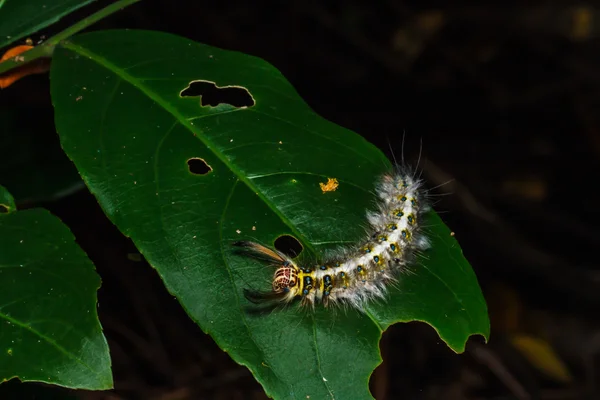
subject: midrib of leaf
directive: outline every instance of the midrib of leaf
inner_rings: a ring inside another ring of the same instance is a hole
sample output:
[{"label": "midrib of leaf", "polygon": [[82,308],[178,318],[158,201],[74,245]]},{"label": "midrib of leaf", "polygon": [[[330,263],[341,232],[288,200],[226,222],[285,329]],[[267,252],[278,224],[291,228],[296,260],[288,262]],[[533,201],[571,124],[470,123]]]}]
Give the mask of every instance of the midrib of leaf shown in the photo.
[{"label": "midrib of leaf", "polygon": [[[251,180],[282,175],[288,175],[286,174],[295,175],[300,175],[315,176],[327,179],[328,177],[327,175],[314,173],[305,171],[278,171],[278,172],[256,175],[248,176]],[[339,183],[344,183],[345,185],[352,186],[361,191],[369,193],[370,192],[366,189],[353,182],[347,181],[348,180],[337,179]]]},{"label": "midrib of leaf", "polygon": [[[72,42],[68,41],[61,44],[63,47],[83,56],[84,56],[110,71],[139,90],[149,98],[155,102],[172,115],[183,126],[193,133],[195,127],[173,106],[159,95],[143,84],[143,82],[131,75],[121,68],[98,54]],[[265,197],[261,190],[253,184],[251,180],[240,171],[236,166],[232,164],[210,139],[206,137],[200,129],[200,133],[195,136],[226,165],[234,175],[259,197],[305,245],[313,254],[317,252],[311,243],[299,232],[287,218],[269,199]],[[315,335],[315,350],[321,378],[325,379],[320,369],[320,353]],[[381,333],[383,329],[368,310],[366,313],[376,326]],[[329,393],[334,398],[330,389],[324,380],[322,382]],[[313,331],[317,328],[313,317],[312,323]]]}]

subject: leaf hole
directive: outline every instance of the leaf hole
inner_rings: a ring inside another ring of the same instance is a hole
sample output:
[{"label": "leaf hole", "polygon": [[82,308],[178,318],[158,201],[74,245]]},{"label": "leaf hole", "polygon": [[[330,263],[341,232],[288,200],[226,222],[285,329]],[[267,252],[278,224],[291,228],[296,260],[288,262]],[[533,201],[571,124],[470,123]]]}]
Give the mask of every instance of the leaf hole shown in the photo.
[{"label": "leaf hole", "polygon": [[0,214],[7,213],[9,212],[9,208],[8,206],[4,204],[0,204]]},{"label": "leaf hole", "polygon": [[200,105],[204,107],[208,106],[215,107],[221,104],[227,104],[237,108],[245,108],[254,106],[255,102],[251,94],[246,88],[239,86],[227,86],[219,87],[213,82],[200,80],[196,80],[189,83],[187,87],[180,92],[180,97],[200,97]]},{"label": "leaf hole", "polygon": [[274,247],[279,251],[283,253],[292,258],[296,257],[302,252],[303,248],[302,244],[294,237],[290,235],[282,235],[277,238],[274,243]]},{"label": "leaf hole", "polygon": [[190,172],[195,175],[205,175],[209,173],[213,170],[211,166],[202,158],[195,157],[187,160],[188,167]]}]

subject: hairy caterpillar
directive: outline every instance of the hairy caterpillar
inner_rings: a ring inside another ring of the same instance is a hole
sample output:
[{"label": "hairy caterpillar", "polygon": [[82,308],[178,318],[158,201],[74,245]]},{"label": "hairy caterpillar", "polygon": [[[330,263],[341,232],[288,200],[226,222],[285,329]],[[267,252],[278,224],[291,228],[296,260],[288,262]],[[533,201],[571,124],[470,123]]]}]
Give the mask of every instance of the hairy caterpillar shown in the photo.
[{"label": "hairy caterpillar", "polygon": [[403,270],[413,261],[415,254],[429,247],[429,242],[422,231],[421,221],[424,213],[429,210],[423,187],[423,181],[405,168],[397,166],[393,173],[383,175],[376,186],[379,199],[377,211],[367,211],[367,218],[369,225],[367,230],[368,238],[357,246],[341,249],[318,264],[309,266],[301,266],[281,252],[250,241],[237,241],[234,245],[243,248],[249,256],[262,260],[276,267],[270,291],[256,291],[244,290],[246,298],[253,303],[289,303],[300,297],[302,306],[313,306],[318,303],[326,307],[334,305],[349,305],[361,310],[367,301],[384,298],[388,287],[396,281]]}]

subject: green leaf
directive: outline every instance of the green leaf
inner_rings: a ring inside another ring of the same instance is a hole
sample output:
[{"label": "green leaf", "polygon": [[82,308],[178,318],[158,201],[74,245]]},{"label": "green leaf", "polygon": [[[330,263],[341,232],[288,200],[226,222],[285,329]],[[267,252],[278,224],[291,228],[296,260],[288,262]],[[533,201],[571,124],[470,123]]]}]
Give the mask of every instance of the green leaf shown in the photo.
[{"label": "green leaf", "polygon": [[[365,209],[372,206],[375,179],[391,165],[381,152],[361,137],[316,115],[300,98],[294,89],[274,67],[255,57],[211,47],[168,34],[144,31],[110,31],[84,34],[56,49],[51,71],[51,90],[61,144],[111,220],[132,240],[194,320],[238,362],[248,367],[270,396],[280,399],[371,398],[367,379],[381,360],[377,345],[383,329],[397,321],[421,320],[432,324],[446,342],[459,352],[470,334],[489,334],[486,306],[473,273],[447,228],[432,213],[430,233],[435,245],[431,259],[403,279],[386,304],[371,305],[367,313],[318,310],[312,314],[293,308],[264,315],[249,312],[243,288],[268,289],[273,270],[232,253],[231,242],[247,238],[270,245],[282,234],[292,234],[302,242],[307,258],[324,250],[362,238]],[[336,191],[323,193],[318,185],[336,177],[340,184]],[[188,165],[207,163],[211,171],[203,175],[189,170]]]},{"label": "green leaf", "polygon": [[[23,381],[38,381],[73,388],[96,389],[108,389],[112,387],[112,380],[108,347],[100,326],[96,309],[96,291],[100,285],[100,280],[87,256],[76,244],[70,230],[58,219],[43,208],[0,214],[0,280],[2,287],[0,294],[0,380],[5,381],[15,377]],[[6,199],[11,197],[4,188],[0,186],[0,198]]]},{"label": "green leaf", "polygon": [[50,1],[46,0],[0,0],[0,35],[0,48],[8,45],[56,22],[63,17],[80,8],[94,1],[95,0],[54,0]]},{"label": "green leaf", "polygon": [[370,307],[372,314],[384,328],[396,322],[423,321],[435,328],[441,338],[456,352],[464,352],[465,343],[469,336],[475,334],[483,335],[487,339],[489,335],[490,325],[485,302],[475,276],[458,243],[452,233],[436,214],[432,212],[426,217],[427,234],[432,242],[432,248],[426,252],[426,258],[414,267],[415,277],[409,275],[403,278],[402,286],[394,296],[393,300],[383,307]]},{"label": "green leaf", "polygon": [[2,186],[0,184],[0,213],[10,213],[16,211],[16,207],[13,196]]}]

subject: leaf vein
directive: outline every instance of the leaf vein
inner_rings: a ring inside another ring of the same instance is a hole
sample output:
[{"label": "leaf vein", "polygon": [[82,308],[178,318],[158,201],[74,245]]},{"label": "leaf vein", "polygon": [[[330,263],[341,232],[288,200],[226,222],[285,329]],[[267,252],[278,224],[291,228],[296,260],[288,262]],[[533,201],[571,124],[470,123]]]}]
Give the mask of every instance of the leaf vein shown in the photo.
[{"label": "leaf vein", "polygon": [[26,324],[3,313],[0,313],[0,317],[11,323],[32,333],[45,341],[54,347],[69,358],[75,361],[79,364],[83,366],[95,375],[101,378],[101,374],[93,369],[76,356],[47,336]]}]

